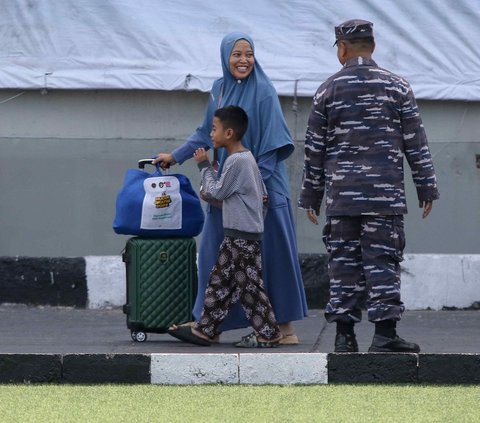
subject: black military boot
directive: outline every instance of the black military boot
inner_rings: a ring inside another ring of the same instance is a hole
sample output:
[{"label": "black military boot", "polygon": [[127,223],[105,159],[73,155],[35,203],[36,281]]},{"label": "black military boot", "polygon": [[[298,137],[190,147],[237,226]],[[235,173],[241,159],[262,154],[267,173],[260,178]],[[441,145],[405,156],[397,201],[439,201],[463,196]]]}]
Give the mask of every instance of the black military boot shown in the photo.
[{"label": "black military boot", "polygon": [[397,334],[394,338],[385,337],[378,335],[374,335],[373,340],[368,352],[401,352],[416,353],[420,352],[420,346],[414,343],[408,342],[401,338]]},{"label": "black military boot", "polygon": [[358,352],[358,346],[355,335],[354,330],[354,324],[348,324],[337,322],[337,331],[335,341],[335,352],[340,353],[345,353]]},{"label": "black military boot", "polygon": [[368,351],[371,352],[401,352],[416,353],[420,352],[420,348],[417,344],[406,341],[398,336],[396,332],[396,322],[392,320],[387,320],[375,323],[375,334],[371,345]]}]

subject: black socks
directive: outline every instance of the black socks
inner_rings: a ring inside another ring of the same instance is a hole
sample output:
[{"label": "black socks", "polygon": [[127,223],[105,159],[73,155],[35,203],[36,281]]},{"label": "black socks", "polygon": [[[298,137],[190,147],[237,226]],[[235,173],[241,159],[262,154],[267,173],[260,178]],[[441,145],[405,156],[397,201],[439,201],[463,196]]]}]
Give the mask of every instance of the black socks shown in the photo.
[{"label": "black socks", "polygon": [[396,321],[394,320],[385,320],[381,321],[375,322],[375,334],[381,336],[390,338],[394,338],[396,335]]}]

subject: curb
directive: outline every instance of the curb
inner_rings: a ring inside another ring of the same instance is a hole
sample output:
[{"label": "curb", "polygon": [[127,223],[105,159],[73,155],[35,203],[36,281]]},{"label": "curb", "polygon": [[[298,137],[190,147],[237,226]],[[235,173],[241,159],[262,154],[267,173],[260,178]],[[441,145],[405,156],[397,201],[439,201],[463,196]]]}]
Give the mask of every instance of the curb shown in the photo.
[{"label": "curb", "polygon": [[69,306],[83,308],[87,306],[89,291],[86,274],[86,260],[82,257],[69,258],[65,257],[52,258],[48,257],[0,257],[0,297],[2,303],[23,303],[33,305]]},{"label": "curb", "polygon": [[17,354],[0,354],[0,384],[12,383],[123,384],[201,385],[205,384],[286,385],[310,385],[336,383],[407,384],[480,384],[480,354],[419,354],[357,353],[347,354],[323,353],[247,354]]},{"label": "curb", "polygon": [[[71,306],[82,308],[96,308],[119,307],[125,303],[125,267],[120,256],[87,256],[74,258],[24,257],[0,257],[0,297],[3,303],[16,303],[34,305]],[[421,310],[425,309],[440,310],[444,308],[480,308],[480,254],[463,255],[407,254],[402,264],[402,298],[408,310]],[[329,285],[326,267],[328,257],[324,254],[300,254],[299,259],[309,309],[322,309],[327,304],[329,293]]]}]

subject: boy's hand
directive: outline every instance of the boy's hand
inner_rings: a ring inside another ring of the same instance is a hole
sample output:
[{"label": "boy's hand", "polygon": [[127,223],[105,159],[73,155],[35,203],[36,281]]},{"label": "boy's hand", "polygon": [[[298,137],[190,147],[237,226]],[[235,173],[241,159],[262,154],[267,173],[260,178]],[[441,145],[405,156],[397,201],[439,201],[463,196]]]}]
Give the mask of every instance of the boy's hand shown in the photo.
[{"label": "boy's hand", "polygon": [[200,163],[204,161],[208,161],[208,155],[205,149],[203,148],[198,148],[194,153],[194,158],[197,163]]}]

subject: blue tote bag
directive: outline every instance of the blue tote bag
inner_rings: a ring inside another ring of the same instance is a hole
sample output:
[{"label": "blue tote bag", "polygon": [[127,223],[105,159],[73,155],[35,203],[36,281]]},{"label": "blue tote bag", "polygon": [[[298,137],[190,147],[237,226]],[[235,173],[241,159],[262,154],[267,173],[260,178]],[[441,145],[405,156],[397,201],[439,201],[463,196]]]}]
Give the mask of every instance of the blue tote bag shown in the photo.
[{"label": "blue tote bag", "polygon": [[[184,174],[163,174],[157,164],[155,172],[149,173],[140,169],[129,169],[126,173],[123,186],[117,195],[116,204],[116,213],[112,229],[118,234],[163,238],[168,237],[191,237],[196,236],[202,231],[204,220],[204,214],[200,201],[189,180]],[[141,159],[138,166],[143,168],[146,161]]]}]

